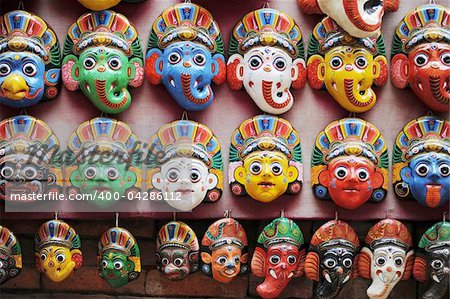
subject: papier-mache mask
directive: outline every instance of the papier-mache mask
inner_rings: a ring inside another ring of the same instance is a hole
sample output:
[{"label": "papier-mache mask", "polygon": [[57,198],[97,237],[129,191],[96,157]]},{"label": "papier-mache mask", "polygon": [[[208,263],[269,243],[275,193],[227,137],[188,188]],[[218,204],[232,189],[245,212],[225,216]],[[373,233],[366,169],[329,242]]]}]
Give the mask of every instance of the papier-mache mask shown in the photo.
[{"label": "papier-mache mask", "polygon": [[286,112],[293,106],[294,98],[290,91],[291,86],[296,89],[302,88],[306,82],[306,70],[303,41],[301,30],[290,16],[278,10],[267,8],[263,8],[251,12],[244,16],[233,29],[229,46],[229,56],[227,70],[227,80],[230,87],[235,90],[239,90],[243,86],[252,99],[262,111],[274,114],[281,114]]},{"label": "papier-mache mask", "polygon": [[80,237],[73,228],[63,221],[55,219],[46,222],[41,226],[34,239],[35,247],[36,267],[40,272],[45,274],[48,278],[54,282],[60,282],[67,278],[73,271],[79,269],[82,265],[83,257],[82,257]]},{"label": "papier-mache mask", "polygon": [[[81,124],[69,138],[65,163],[65,172],[67,180],[67,193],[72,194],[91,194],[110,193],[112,199],[127,197],[129,193],[137,193],[141,191],[142,185],[142,172],[139,159],[139,143],[137,137],[126,123],[109,118],[95,118]],[[95,200],[94,203],[100,207],[107,207],[114,204],[117,200]]]},{"label": "papier-mache mask", "polygon": [[358,272],[361,277],[368,279],[372,279],[372,283],[367,290],[367,294],[370,299],[386,299],[400,280],[408,280],[411,276],[413,268],[414,259],[412,238],[406,226],[397,220],[391,219],[384,219],[375,224],[369,231],[365,240],[365,245],[361,250],[358,260]]},{"label": "papier-mache mask", "polygon": [[388,69],[386,57],[384,40],[382,35],[372,38],[356,38],[344,31],[329,17],[325,17],[313,30],[308,48],[308,79],[312,88],[317,89],[326,88],[337,103],[345,109],[351,112],[359,113],[367,111],[375,105],[377,97],[371,85],[381,86],[386,83],[388,76]]},{"label": "papier-mache mask", "polygon": [[202,246],[201,259],[202,264],[201,269],[204,274],[211,276],[216,280],[223,283],[227,283],[231,281],[238,275],[247,273],[248,267],[247,237],[244,229],[239,222],[232,218],[224,218],[215,222],[209,227],[204,236],[201,243]]},{"label": "papier-mache mask", "polygon": [[98,243],[98,254],[97,258],[98,264],[98,270],[99,276],[107,281],[113,288],[124,286],[129,282],[138,279],[141,271],[140,251],[135,238],[128,230],[120,227],[113,227],[104,232]]},{"label": "papier-mache mask", "polygon": [[356,267],[357,257],[360,245],[358,237],[356,233],[350,225],[343,221],[339,220],[331,220],[323,225],[316,231],[311,240],[310,248],[305,261],[305,274],[310,279],[319,283],[314,292],[315,298],[335,298],[348,280],[358,276]]},{"label": "papier-mache mask", "polygon": [[263,298],[277,298],[282,292],[292,278],[302,276],[304,272],[304,265],[306,252],[302,245],[304,244],[303,233],[297,224],[290,219],[283,216],[275,219],[265,227],[259,236],[251,262],[251,271],[256,276],[265,278],[263,282],[257,286],[256,290],[259,296]]},{"label": "papier-mache mask", "polygon": [[37,16],[28,12],[20,10],[17,10],[6,13],[0,17],[0,103],[15,108],[25,108],[33,105],[43,100],[51,100],[55,98],[59,92],[60,87],[61,53],[58,40],[55,33],[44,20]]},{"label": "papier-mache mask", "polygon": [[162,83],[177,103],[185,110],[194,111],[203,110],[213,103],[214,95],[211,85],[211,80],[216,84],[222,84],[226,79],[226,68],[222,36],[218,24],[213,18],[209,11],[200,6],[190,3],[181,3],[170,7],[163,11],[153,24],[146,56],[146,72],[149,82],[156,85]]},{"label": "papier-mache mask", "polygon": [[172,207],[181,211],[190,211],[203,202],[214,202],[220,199],[223,187],[223,164],[220,143],[211,130],[206,126],[195,121],[179,120],[162,126],[150,141],[149,159],[147,159],[147,181],[149,192],[157,191],[165,194],[165,198],[178,198],[178,200],[169,200],[165,201]]},{"label": "papier-mache mask", "polygon": [[103,112],[114,114],[122,112],[130,106],[132,98],[127,86],[138,87],[142,85],[144,78],[143,55],[138,32],[125,16],[109,10],[90,12],[83,15],[74,23],[69,28],[64,47],[64,56],[62,70],[64,86],[71,91],[81,90],[97,108]]},{"label": "papier-mache mask", "polygon": [[198,271],[199,267],[199,243],[195,232],[185,223],[178,221],[171,221],[162,227],[159,232],[157,238],[157,246],[156,250],[157,262],[157,267],[159,271],[163,273],[171,280],[180,280],[186,278],[191,273]]},{"label": "papier-mache mask", "polygon": [[450,9],[441,5],[433,4],[429,4],[418,7],[407,14],[397,27],[392,44],[391,73],[391,79],[393,84],[397,87],[402,89],[409,86],[417,97],[432,110],[440,112],[450,112]]},{"label": "papier-mache mask", "polygon": [[22,260],[21,247],[19,241],[9,229],[5,227],[0,225],[0,285],[13,278],[19,275],[22,269]]},{"label": "papier-mache mask", "polygon": [[230,147],[229,180],[232,193],[239,196],[248,194],[254,199],[261,202],[271,202],[285,193],[294,194],[300,192],[303,174],[303,168],[300,141],[298,133],[287,120],[278,117],[267,115],[260,115],[244,121],[233,133]]},{"label": "papier-mache mask", "polygon": [[315,196],[320,199],[331,199],[338,205],[347,209],[354,209],[368,201],[379,202],[385,198],[388,187],[388,157],[387,146],[383,136],[375,126],[361,119],[355,118],[344,118],[328,125],[317,137],[312,157],[311,183]]},{"label": "papier-mache mask", "polygon": [[435,299],[439,299],[448,298],[449,286],[450,264],[450,223],[445,221],[435,224],[424,233],[420,240],[418,245],[419,251],[414,262],[413,275],[416,280],[422,283],[430,279],[432,280],[430,287],[424,294],[422,298],[426,299],[430,298]]},{"label": "papier-mache mask", "polygon": [[59,140],[48,125],[43,121],[30,116],[23,115],[6,119],[0,122],[0,168],[0,199],[12,200],[9,194],[24,195],[33,193],[38,194],[61,193],[63,186],[63,176],[61,166],[61,160]]},{"label": "papier-mache mask", "polygon": [[425,116],[413,120],[408,123],[397,136],[393,156],[393,169],[392,173],[394,190],[397,195],[402,198],[414,198],[419,204],[430,207],[438,207],[448,203],[450,195],[450,122],[444,119],[434,116]]},{"label": "papier-mache mask", "polygon": [[82,5],[91,10],[96,11],[107,9],[108,9],[118,4],[122,1],[126,3],[137,3],[145,1],[146,0],[78,0]]},{"label": "papier-mache mask", "polygon": [[390,12],[398,11],[399,5],[399,0],[325,0],[297,0],[301,10],[305,13],[310,14],[326,14],[334,20],[341,27],[351,35],[359,38],[372,37],[376,37],[381,34],[382,17],[383,17],[385,11]]}]

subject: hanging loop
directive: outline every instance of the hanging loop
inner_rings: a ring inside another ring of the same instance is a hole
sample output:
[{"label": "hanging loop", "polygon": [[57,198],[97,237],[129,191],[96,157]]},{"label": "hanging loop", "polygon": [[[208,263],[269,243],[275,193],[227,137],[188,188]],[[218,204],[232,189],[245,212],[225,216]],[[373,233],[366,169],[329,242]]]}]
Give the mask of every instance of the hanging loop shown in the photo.
[{"label": "hanging loop", "polygon": [[269,1],[265,1],[264,6],[263,4],[263,8],[270,8],[270,6]]},{"label": "hanging loop", "polygon": [[182,115],[181,120],[190,120],[188,119],[188,115],[187,111],[183,111]]},{"label": "hanging loop", "polygon": [[230,210],[226,210],[224,213],[224,218],[231,218],[231,215],[232,211]]},{"label": "hanging loop", "polygon": [[55,211],[55,216],[54,214],[55,220],[58,220],[58,211]]},{"label": "hanging loop", "polygon": [[118,227],[119,227],[119,214],[117,211],[115,214],[115,226]]},{"label": "hanging loop", "polygon": [[18,5],[18,10],[25,10],[24,7],[24,2],[22,1],[20,1]]},{"label": "hanging loop", "polygon": [[339,212],[335,211],[335,221],[338,221],[339,220],[338,213]]},{"label": "hanging loop", "polygon": [[176,221],[176,212],[173,212],[173,221]]},{"label": "hanging loop", "polygon": [[280,216],[281,218],[285,218],[285,212],[283,208],[280,212]]},{"label": "hanging loop", "polygon": [[443,222],[446,222],[446,218],[447,212],[443,212]]}]

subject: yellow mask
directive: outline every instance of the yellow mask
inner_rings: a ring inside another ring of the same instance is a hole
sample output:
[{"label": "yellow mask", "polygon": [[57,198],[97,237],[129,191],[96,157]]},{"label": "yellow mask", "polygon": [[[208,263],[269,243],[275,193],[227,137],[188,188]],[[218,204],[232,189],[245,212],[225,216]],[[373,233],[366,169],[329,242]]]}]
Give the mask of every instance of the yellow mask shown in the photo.
[{"label": "yellow mask", "polygon": [[55,282],[59,282],[67,278],[72,272],[76,266],[76,262],[72,258],[74,254],[81,254],[80,250],[76,249],[71,250],[66,247],[50,245],[43,248],[36,255],[40,262],[40,267],[42,272],[45,273],[48,278]]}]

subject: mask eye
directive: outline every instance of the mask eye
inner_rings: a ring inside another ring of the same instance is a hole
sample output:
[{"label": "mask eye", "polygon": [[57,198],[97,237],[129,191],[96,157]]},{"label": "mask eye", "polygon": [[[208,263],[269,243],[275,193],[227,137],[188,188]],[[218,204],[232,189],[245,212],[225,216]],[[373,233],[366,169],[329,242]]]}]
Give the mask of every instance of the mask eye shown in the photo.
[{"label": "mask eye", "polygon": [[108,178],[108,179],[113,180],[117,179],[119,177],[119,173],[117,169],[115,167],[111,166],[106,169],[106,174]]},{"label": "mask eye", "polygon": [[169,263],[169,259],[168,258],[164,258],[161,260],[161,264],[164,266],[168,265]]},{"label": "mask eye", "polygon": [[273,255],[269,258],[269,262],[274,265],[278,264],[280,261],[280,257],[277,255]]},{"label": "mask eye", "polygon": [[438,169],[439,169],[440,174],[445,177],[447,177],[449,175],[450,171],[450,166],[447,164],[441,164]]},{"label": "mask eye", "polygon": [[240,257],[239,256],[235,256],[234,259],[235,264],[239,264],[240,262]]},{"label": "mask eye", "polygon": [[359,180],[362,181],[367,181],[369,177],[369,172],[365,169],[362,168],[362,169],[357,170],[357,175]]},{"label": "mask eye", "polygon": [[201,176],[200,172],[196,169],[192,169],[190,175],[190,179],[192,183],[196,183],[200,181],[201,177]]},{"label": "mask eye", "polygon": [[368,63],[367,59],[365,57],[361,56],[360,56],[356,58],[355,63],[358,68],[363,69],[367,67]]},{"label": "mask eye", "polygon": [[343,166],[340,166],[336,168],[335,172],[335,176],[340,180],[346,179],[344,178],[348,175],[348,171],[347,168]]},{"label": "mask eye", "polygon": [[23,169],[24,176],[28,179],[30,179],[30,180],[35,178],[37,174],[37,172],[35,168],[31,166],[28,166]]},{"label": "mask eye", "polygon": [[335,260],[330,258],[326,259],[323,263],[325,266],[326,267],[330,269],[335,267],[337,264]]},{"label": "mask eye", "polygon": [[183,262],[183,259],[181,258],[176,258],[173,263],[174,265],[178,267],[182,266]]},{"label": "mask eye", "polygon": [[111,69],[115,70],[119,70],[121,68],[122,64],[120,59],[116,57],[111,58],[108,62],[108,66],[109,65]]},{"label": "mask eye", "polygon": [[281,174],[283,169],[280,163],[276,162],[275,162],[271,164],[271,168],[273,173],[277,176]]},{"label": "mask eye", "polygon": [[180,63],[181,57],[178,53],[174,52],[169,55],[168,59],[171,64],[177,64],[179,61]]},{"label": "mask eye", "polygon": [[89,57],[87,57],[83,62],[83,66],[88,70],[89,70],[93,69],[96,64],[96,62],[93,58]]},{"label": "mask eye", "polygon": [[205,64],[206,60],[205,56],[202,54],[196,54],[193,59],[196,64],[200,66],[203,66]]},{"label": "mask eye", "polygon": [[380,257],[376,259],[376,263],[378,266],[382,266],[386,263],[386,259],[384,257]]},{"label": "mask eye", "polygon": [[419,53],[419,54],[415,56],[414,61],[415,64],[420,67],[426,65],[428,63],[429,59],[428,55],[427,55],[423,53]]},{"label": "mask eye", "polygon": [[433,260],[431,263],[431,267],[436,270],[438,270],[442,268],[443,266],[443,262],[440,260]]},{"label": "mask eye", "polygon": [[274,63],[273,63],[276,69],[280,71],[282,71],[286,69],[287,64],[284,58],[280,57],[279,57],[275,59]]},{"label": "mask eye", "polygon": [[59,263],[63,263],[64,262],[66,258],[65,254],[58,254],[57,256],[56,254],[56,259]]},{"label": "mask eye", "polygon": [[40,256],[40,259],[43,261],[45,261],[47,257],[46,254],[42,253]]},{"label": "mask eye", "polygon": [[349,268],[351,267],[353,263],[352,259],[348,258],[345,258],[343,261],[343,263],[344,267]]},{"label": "mask eye", "polygon": [[[449,64],[450,66],[450,53],[446,52],[448,53],[443,53],[440,58],[442,63],[448,66]],[[0,72],[1,74],[1,70]]]},{"label": "mask eye", "polygon": [[225,256],[221,256],[216,259],[216,263],[220,265],[225,265],[226,261],[227,263],[227,258]]},{"label": "mask eye", "polygon": [[176,182],[178,180],[179,176],[179,171],[177,169],[173,168],[169,170],[166,176],[169,181],[172,182]]},{"label": "mask eye", "polygon": [[253,162],[250,166],[250,170],[252,174],[257,175],[262,171],[262,165],[258,162]]},{"label": "mask eye", "polygon": [[417,165],[415,169],[416,172],[419,176],[424,177],[428,174],[429,170],[429,166],[427,164],[423,163],[422,163],[418,165]]},{"label": "mask eye", "polygon": [[399,257],[398,257],[394,259],[394,262],[396,266],[402,266],[404,261],[403,258]]},{"label": "mask eye", "polygon": [[6,179],[10,179],[13,176],[14,172],[13,168],[9,166],[5,166],[1,169],[1,173],[0,171],[2,177]]},{"label": "mask eye", "polygon": [[11,69],[9,65],[4,63],[2,64],[0,64],[0,76],[7,76],[11,71]]},{"label": "mask eye", "polygon": [[261,68],[262,63],[262,59],[258,56],[252,56],[249,61],[250,68],[253,70],[255,70],[259,68],[260,66]]},{"label": "mask eye", "polygon": [[336,56],[332,58],[330,62],[332,68],[336,70],[337,69],[338,69],[343,65],[343,61],[340,57]]},{"label": "mask eye", "polygon": [[101,266],[103,269],[107,268],[108,265],[108,261],[107,260],[103,260],[102,259]]},{"label": "mask eye", "polygon": [[35,65],[33,63],[29,62],[27,63],[25,63],[22,68],[23,73],[27,75],[28,76],[33,76],[37,73],[37,69]]},{"label": "mask eye", "polygon": [[93,166],[90,166],[85,169],[84,174],[87,179],[91,180],[95,178],[97,174],[97,168]]},{"label": "mask eye", "polygon": [[123,267],[123,262],[119,260],[115,260],[113,265],[114,267],[114,269],[119,270],[121,270]]},{"label": "mask eye", "polygon": [[288,256],[287,260],[290,265],[294,265],[295,264],[297,260],[296,256],[292,255],[291,255],[289,256]]}]

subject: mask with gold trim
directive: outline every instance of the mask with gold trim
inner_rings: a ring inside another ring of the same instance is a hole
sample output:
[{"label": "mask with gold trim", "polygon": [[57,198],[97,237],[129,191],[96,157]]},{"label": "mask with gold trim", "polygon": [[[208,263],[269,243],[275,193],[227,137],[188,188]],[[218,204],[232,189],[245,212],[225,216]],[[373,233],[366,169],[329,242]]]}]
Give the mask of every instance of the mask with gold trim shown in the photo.
[{"label": "mask with gold trim", "polygon": [[5,227],[0,225],[0,285],[13,278],[17,277],[20,273],[22,269],[22,260],[21,247],[19,241],[9,229]]}]

